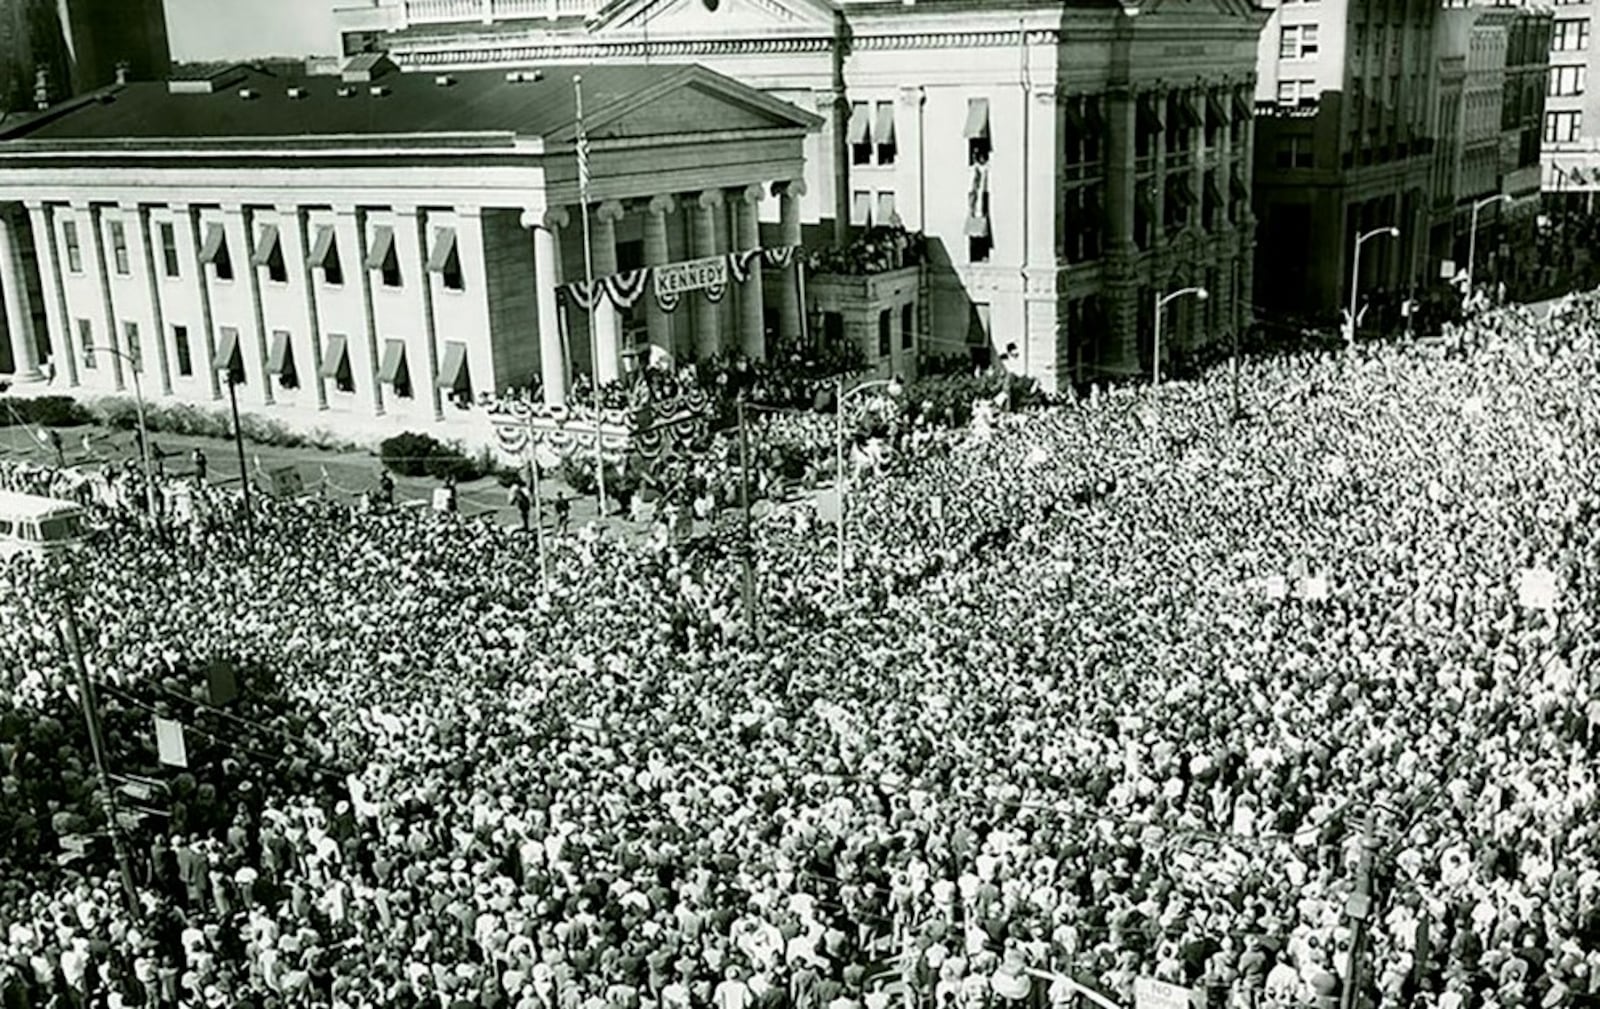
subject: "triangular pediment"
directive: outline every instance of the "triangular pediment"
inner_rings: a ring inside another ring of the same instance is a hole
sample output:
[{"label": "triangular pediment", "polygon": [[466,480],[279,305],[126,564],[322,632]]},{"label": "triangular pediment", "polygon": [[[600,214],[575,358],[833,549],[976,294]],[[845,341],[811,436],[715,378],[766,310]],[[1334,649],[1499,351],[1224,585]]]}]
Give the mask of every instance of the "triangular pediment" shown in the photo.
[{"label": "triangular pediment", "polygon": [[744,34],[754,31],[776,30],[831,29],[835,9],[829,0],[616,0],[591,27],[594,32],[648,32],[654,35],[696,37],[726,34]]},{"label": "triangular pediment", "polygon": [[[791,129],[815,130],[822,121],[814,115],[731,78],[699,66],[687,66],[659,84],[586,111],[585,130],[591,141],[661,137],[679,137],[689,134]],[[575,138],[575,129],[571,126],[546,138],[558,144]]]}]

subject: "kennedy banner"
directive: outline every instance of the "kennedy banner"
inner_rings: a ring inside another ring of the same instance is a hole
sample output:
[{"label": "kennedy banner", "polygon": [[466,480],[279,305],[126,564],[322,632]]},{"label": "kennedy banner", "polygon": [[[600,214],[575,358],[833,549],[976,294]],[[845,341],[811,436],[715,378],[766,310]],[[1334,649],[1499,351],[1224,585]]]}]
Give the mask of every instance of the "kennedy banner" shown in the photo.
[{"label": "kennedy banner", "polygon": [[728,281],[728,261],[726,256],[715,256],[655,267],[654,278],[657,295],[665,300],[688,291],[701,290],[726,285]]}]

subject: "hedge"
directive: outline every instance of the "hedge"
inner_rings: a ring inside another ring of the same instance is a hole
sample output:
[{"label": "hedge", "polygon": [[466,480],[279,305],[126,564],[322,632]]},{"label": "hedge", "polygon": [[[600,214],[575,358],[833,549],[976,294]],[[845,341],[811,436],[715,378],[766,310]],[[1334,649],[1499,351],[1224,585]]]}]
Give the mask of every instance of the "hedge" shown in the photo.
[{"label": "hedge", "polygon": [[[145,407],[145,423],[150,431],[192,436],[231,439],[233,435],[231,411],[188,404],[147,403]],[[291,430],[280,421],[251,414],[240,414],[240,424],[244,439],[257,444],[286,448],[312,447],[332,451],[359,450],[361,446],[324,429],[302,432]],[[85,409],[90,421],[122,430],[134,430],[138,424],[138,406],[135,400],[125,397],[102,397],[89,402]]]},{"label": "hedge", "polygon": [[446,444],[427,434],[415,432],[404,432],[384,440],[380,446],[380,457],[386,467],[401,475],[413,477],[429,477],[440,480],[454,479],[458,484],[496,473],[497,469],[486,449],[475,456],[468,456],[459,444]]},{"label": "hedge", "polygon": [[74,427],[93,423],[96,418],[73,397],[55,395],[30,398],[6,398],[2,400],[6,408],[0,410],[0,427],[27,425],[50,427]]}]

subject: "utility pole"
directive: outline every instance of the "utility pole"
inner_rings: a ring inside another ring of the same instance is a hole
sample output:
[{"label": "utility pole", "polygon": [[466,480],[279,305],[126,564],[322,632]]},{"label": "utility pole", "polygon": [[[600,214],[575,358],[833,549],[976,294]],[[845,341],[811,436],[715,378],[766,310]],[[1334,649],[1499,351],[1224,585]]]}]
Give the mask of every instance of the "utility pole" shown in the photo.
[{"label": "utility pole", "polygon": [[97,702],[82,652],[74,607],[69,597],[63,597],[59,629],[75,669],[79,694],[89,736],[92,754],[100,784],[102,800],[115,855],[118,862],[128,913],[137,921],[140,916],[140,908],[129,856],[118,822],[114,795],[106,763]]},{"label": "utility pole", "polygon": [[752,640],[758,639],[758,629],[756,607],[756,589],[752,553],[751,512],[749,496],[749,478],[748,443],[743,393],[736,400],[740,463],[740,496],[742,516],[742,540],[741,549],[743,584],[743,603],[745,623]]},{"label": "utility pole", "polygon": [[241,483],[248,541],[252,552],[255,548],[255,536],[250,495],[251,475],[246,465],[242,433],[237,405],[236,388],[237,380],[234,369],[230,365],[226,370],[228,383],[230,403]]},{"label": "utility pole", "polygon": [[1368,933],[1368,924],[1373,912],[1374,898],[1372,891],[1373,861],[1377,849],[1376,826],[1377,810],[1375,806],[1368,811],[1362,831],[1361,848],[1355,872],[1354,888],[1346,904],[1346,915],[1350,922],[1352,933],[1347,961],[1343,972],[1340,1009],[1358,1009],[1362,980],[1360,975]]}]

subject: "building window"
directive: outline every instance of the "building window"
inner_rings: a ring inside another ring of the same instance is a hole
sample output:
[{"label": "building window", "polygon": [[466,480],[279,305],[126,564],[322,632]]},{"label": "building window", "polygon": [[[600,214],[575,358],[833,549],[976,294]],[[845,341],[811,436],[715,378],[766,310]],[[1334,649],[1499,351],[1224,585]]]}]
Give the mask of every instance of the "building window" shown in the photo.
[{"label": "building window", "polygon": [[387,288],[398,288],[402,286],[402,275],[394,244],[392,227],[380,225],[374,228],[372,243],[369,248],[366,263],[367,269],[380,271],[382,285]]},{"label": "building window", "polygon": [[287,283],[288,277],[287,268],[282,249],[279,231],[276,225],[269,224],[264,226],[259,234],[252,262],[254,267],[265,267],[270,281],[281,284]]},{"label": "building window", "polygon": [[193,375],[192,354],[187,327],[183,325],[174,325],[172,329],[174,346],[178,372],[181,377],[189,377]]},{"label": "building window", "polygon": [[1281,28],[1279,56],[1284,59],[1314,58],[1318,53],[1318,24],[1285,26]]},{"label": "building window", "polygon": [[220,281],[232,281],[233,275],[230,254],[224,226],[219,223],[212,223],[207,226],[206,236],[200,252],[200,261],[203,266],[208,264],[213,267],[216,279]]},{"label": "building window", "polygon": [[851,114],[848,126],[848,138],[852,154],[852,164],[858,166],[870,165],[872,161],[872,144],[870,114],[870,106],[864,102],[856,102],[851,105]]},{"label": "building window", "polygon": [[275,330],[272,334],[268,358],[267,371],[269,375],[276,375],[280,386],[285,389],[294,389],[298,387],[298,376],[294,358],[291,333],[283,330]]},{"label": "building window", "polygon": [[[457,246],[455,228],[440,227],[433,230],[433,242],[427,265],[429,270],[440,274],[442,285],[446,290],[458,292],[464,290],[464,278]],[[619,264],[625,269],[634,268],[624,264]],[[629,243],[619,243],[619,254],[621,246]]]},{"label": "building window", "polygon": [[871,218],[872,196],[870,192],[857,190],[852,193],[851,210],[851,218],[850,223],[855,226],[868,227],[872,224]]},{"label": "building window", "polygon": [[335,229],[330,225],[322,225],[318,229],[310,257],[310,267],[322,269],[324,283],[330,286],[338,286],[343,284],[342,265],[338,250]]},{"label": "building window", "polygon": [[897,149],[894,115],[894,104],[890,102],[879,102],[876,107],[876,111],[874,139],[878,165],[883,166],[893,165],[896,161]]},{"label": "building window", "polygon": [[823,327],[824,346],[828,348],[840,348],[844,342],[844,320],[841,312],[828,311],[823,313]]},{"label": "building window", "polygon": [[93,328],[91,322],[86,319],[78,319],[77,323],[84,367],[91,370],[96,368],[96,362],[93,339]]},{"label": "building window", "polygon": [[878,358],[889,358],[892,353],[892,333],[893,313],[891,309],[884,309],[879,311],[878,322]]},{"label": "building window", "polygon": [[[1587,65],[1552,66],[1550,73],[1548,95],[1554,97],[1563,97],[1580,96],[1585,92]],[[1516,104],[1513,103],[1507,106],[1515,113]]]},{"label": "building window", "polygon": [[134,372],[142,374],[142,356],[140,342],[140,331],[137,323],[124,321],[124,340],[131,367]]},{"label": "building window", "polygon": [[1547,113],[1545,119],[1545,134],[1544,139],[1546,143],[1559,143],[1574,142],[1579,139],[1581,124],[1581,111],[1558,111]]},{"label": "building window", "polygon": [[915,306],[911,304],[906,304],[901,307],[901,349],[905,351],[913,350],[915,341]]},{"label": "building window", "polygon": [[113,251],[114,270],[119,276],[126,276],[130,274],[130,269],[125,229],[121,221],[109,221],[109,228]]},{"label": "building window", "polygon": [[1551,52],[1560,52],[1583,51],[1587,49],[1589,26],[1589,19],[1562,19],[1554,21],[1551,48]]},{"label": "building window", "polygon": [[1316,99],[1315,81],[1307,79],[1288,79],[1278,81],[1277,98],[1278,104],[1282,106],[1294,106]]},{"label": "building window", "polygon": [[169,278],[177,278],[181,276],[180,263],[176,244],[175,229],[171,222],[157,222],[157,229],[158,237],[162,247],[164,275]]},{"label": "building window", "polygon": [[969,98],[968,117],[963,131],[968,143],[968,157],[969,165],[986,165],[990,158],[992,150],[989,116],[989,104],[986,98]]},{"label": "building window", "polygon": [[83,272],[81,249],[78,230],[75,221],[65,219],[62,223],[62,232],[66,253],[68,269],[71,273],[79,274]]},{"label": "building window", "polygon": [[348,339],[345,335],[335,333],[329,335],[320,370],[321,378],[333,378],[337,391],[345,393],[355,392],[355,386],[348,351]]},{"label": "building window", "polygon": [[968,241],[968,263],[979,263],[989,261],[993,248],[993,240],[990,222],[989,193],[986,188],[973,194],[971,200],[972,206],[965,230]]}]

